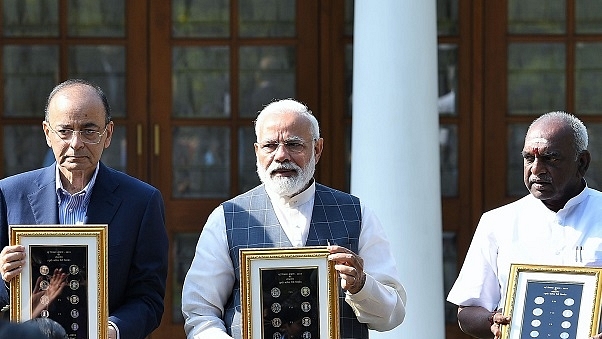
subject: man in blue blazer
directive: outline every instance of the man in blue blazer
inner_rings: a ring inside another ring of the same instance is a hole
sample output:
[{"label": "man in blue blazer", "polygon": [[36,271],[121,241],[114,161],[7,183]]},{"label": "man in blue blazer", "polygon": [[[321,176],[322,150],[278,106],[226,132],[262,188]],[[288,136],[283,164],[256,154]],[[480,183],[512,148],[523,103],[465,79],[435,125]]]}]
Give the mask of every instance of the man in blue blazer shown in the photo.
[{"label": "man in blue blazer", "polygon": [[[143,339],[159,326],[164,308],[165,283],[167,274],[168,242],[165,227],[164,205],[161,193],[150,185],[106,166],[99,161],[103,150],[109,146],[114,127],[106,97],[99,87],[83,80],[76,79],[66,81],[58,85],[49,95],[46,106],[46,115],[43,127],[47,143],[52,149],[56,162],[48,167],[20,174],[0,180],[0,273],[3,280],[8,282],[20,273],[25,262],[25,248],[19,245],[8,246],[8,225],[24,224],[108,224],[108,255],[109,339]],[[8,302],[8,291],[0,285],[0,306]]]}]

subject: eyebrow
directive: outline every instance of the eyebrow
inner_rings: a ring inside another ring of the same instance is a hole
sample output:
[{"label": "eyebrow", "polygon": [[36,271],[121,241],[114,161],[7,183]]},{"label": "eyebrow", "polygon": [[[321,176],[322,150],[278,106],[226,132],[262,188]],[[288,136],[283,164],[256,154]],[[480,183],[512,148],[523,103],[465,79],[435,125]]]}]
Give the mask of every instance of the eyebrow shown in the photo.
[{"label": "eyebrow", "polygon": [[[91,122],[89,122],[84,124],[80,127],[83,129],[87,129],[92,127],[101,128],[100,126],[95,123]],[[58,124],[57,127],[64,128],[72,129],[72,125],[70,124]]]},{"label": "eyebrow", "polygon": [[[306,142],[301,137],[295,136],[291,136],[283,141],[283,143],[292,142]],[[266,140],[259,143],[275,143],[280,142],[276,139],[268,139]]]},{"label": "eyebrow", "polygon": [[[540,153],[539,152],[539,156],[560,156],[560,152],[556,151],[547,151]],[[535,154],[534,152],[524,151],[522,151],[521,154],[523,157],[530,156]]]}]

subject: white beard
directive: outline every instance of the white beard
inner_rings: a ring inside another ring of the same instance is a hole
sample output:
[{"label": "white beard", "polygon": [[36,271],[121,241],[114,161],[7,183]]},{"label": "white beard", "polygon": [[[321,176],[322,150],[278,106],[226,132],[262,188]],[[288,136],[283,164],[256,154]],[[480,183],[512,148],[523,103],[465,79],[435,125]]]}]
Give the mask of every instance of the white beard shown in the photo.
[{"label": "white beard", "polygon": [[[257,172],[260,179],[265,185],[267,191],[273,192],[283,197],[291,197],[301,192],[306,187],[313,177],[315,172],[315,154],[312,153],[310,160],[303,169],[294,163],[289,161],[282,163],[272,162],[270,166],[266,169],[262,168],[259,163],[257,160]],[[297,170],[297,175],[288,177],[274,176],[269,174],[278,169]]]}]

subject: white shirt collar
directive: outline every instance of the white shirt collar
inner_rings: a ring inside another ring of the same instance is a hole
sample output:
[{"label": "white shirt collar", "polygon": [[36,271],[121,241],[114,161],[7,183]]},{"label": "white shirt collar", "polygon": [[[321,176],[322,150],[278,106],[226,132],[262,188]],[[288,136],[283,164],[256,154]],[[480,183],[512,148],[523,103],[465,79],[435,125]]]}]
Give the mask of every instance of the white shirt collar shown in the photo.
[{"label": "white shirt collar", "polygon": [[584,188],[579,194],[572,198],[567,201],[564,206],[559,212],[566,209],[576,205],[582,202],[589,195],[587,183],[586,184]]}]

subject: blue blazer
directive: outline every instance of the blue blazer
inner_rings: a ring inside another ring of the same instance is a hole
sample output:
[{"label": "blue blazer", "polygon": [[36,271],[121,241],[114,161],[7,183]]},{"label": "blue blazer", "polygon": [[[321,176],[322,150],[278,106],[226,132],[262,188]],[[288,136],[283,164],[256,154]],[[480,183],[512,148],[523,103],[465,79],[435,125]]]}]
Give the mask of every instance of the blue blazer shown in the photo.
[{"label": "blue blazer", "polygon": [[[87,211],[87,224],[108,224],[108,288],[109,320],[115,323],[119,329],[121,339],[143,339],[159,326],[163,312],[168,260],[168,240],[165,227],[165,214],[163,200],[160,191],[144,182],[108,167],[101,163]],[[48,167],[19,174],[0,180],[0,249],[9,244],[8,225],[19,224],[58,224],[58,203],[55,180],[55,164]],[[9,300],[7,290],[0,287],[0,304],[7,304]]]}]

